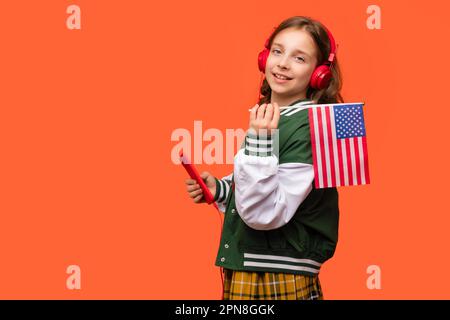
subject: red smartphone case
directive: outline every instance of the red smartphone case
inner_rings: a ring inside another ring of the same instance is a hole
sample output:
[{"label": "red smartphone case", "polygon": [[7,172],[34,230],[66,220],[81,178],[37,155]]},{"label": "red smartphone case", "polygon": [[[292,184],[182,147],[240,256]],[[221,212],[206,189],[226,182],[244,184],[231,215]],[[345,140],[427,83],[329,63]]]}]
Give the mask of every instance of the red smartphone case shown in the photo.
[{"label": "red smartphone case", "polygon": [[200,186],[203,192],[203,196],[207,204],[210,204],[214,202],[214,197],[211,193],[193,164],[190,163],[189,159],[185,156],[183,154],[182,149],[179,154],[181,162],[181,163],[188,173],[191,178],[197,181],[197,182]]}]

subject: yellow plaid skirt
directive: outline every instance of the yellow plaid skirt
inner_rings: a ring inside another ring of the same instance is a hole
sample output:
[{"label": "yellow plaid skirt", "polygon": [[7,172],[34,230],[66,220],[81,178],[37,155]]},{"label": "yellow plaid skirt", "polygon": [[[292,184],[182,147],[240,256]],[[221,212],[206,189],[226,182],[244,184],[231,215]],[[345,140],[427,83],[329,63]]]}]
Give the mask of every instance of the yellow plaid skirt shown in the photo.
[{"label": "yellow plaid skirt", "polygon": [[260,272],[237,271],[228,269],[223,269],[224,273],[223,299],[226,300],[323,300],[323,295],[318,276],[310,276],[282,273]]}]

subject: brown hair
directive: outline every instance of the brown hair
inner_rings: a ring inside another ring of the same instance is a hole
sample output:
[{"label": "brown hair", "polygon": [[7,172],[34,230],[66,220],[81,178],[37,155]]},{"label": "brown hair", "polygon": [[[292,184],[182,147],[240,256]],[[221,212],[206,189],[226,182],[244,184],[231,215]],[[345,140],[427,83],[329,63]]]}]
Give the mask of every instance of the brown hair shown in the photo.
[{"label": "brown hair", "polygon": [[[294,16],[281,22],[279,26],[275,28],[269,39],[269,49],[271,48],[273,40],[278,33],[287,28],[295,28],[304,30],[308,32],[314,41],[318,49],[318,54],[317,58],[318,66],[326,62],[331,50],[330,42],[326,31],[320,22],[304,16]],[[316,103],[339,103],[344,102],[340,93],[342,86],[342,77],[337,57],[335,57],[331,69],[333,76],[329,84],[326,88],[319,90],[308,87],[307,92],[307,98],[312,100]],[[266,103],[270,103],[271,97],[271,89],[265,77],[259,93],[263,96],[259,98],[259,105]]]}]

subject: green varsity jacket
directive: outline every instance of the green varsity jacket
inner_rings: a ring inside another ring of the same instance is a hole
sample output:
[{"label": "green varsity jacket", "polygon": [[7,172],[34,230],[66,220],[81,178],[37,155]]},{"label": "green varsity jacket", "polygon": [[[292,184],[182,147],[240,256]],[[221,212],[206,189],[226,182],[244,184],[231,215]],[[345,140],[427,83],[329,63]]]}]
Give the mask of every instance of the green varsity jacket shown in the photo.
[{"label": "green varsity jacket", "polygon": [[[216,261],[217,266],[235,270],[274,272],[314,275],[319,273],[321,265],[334,254],[338,238],[338,224],[339,220],[338,195],[336,188],[314,189],[314,175],[308,116],[308,109],[283,109],[280,118],[277,135],[269,137],[258,137],[247,133],[243,146],[235,156],[233,173],[221,179],[216,179],[216,193],[214,199],[224,213],[224,224]],[[312,101],[303,99],[290,104],[296,106],[312,104]]]}]

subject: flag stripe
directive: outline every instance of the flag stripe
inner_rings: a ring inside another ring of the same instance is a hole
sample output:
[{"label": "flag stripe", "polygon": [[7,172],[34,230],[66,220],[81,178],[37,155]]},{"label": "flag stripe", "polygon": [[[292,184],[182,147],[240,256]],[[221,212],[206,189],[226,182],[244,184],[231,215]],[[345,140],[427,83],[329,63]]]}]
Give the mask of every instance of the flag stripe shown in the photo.
[{"label": "flag stripe", "polygon": [[348,172],[347,155],[347,149],[345,141],[347,140],[343,139],[341,140],[342,154],[342,166],[344,169],[344,186],[348,186],[349,184]]},{"label": "flag stripe", "polygon": [[319,188],[323,188],[324,186],[323,165],[322,157],[323,151],[322,153],[323,148],[322,146],[323,142],[321,139],[321,127],[320,110],[319,108],[315,108],[314,114],[316,133],[316,141],[317,147],[316,145],[317,155],[317,163],[319,178]]},{"label": "flag stripe", "polygon": [[367,142],[367,137],[365,136],[363,137],[362,138],[362,142],[364,153],[364,164],[366,180],[366,184],[368,184],[370,183],[370,179],[368,163],[368,159]]},{"label": "flag stripe", "polygon": [[346,184],[347,186],[352,184],[352,180],[353,178],[352,176],[351,163],[350,147],[349,143],[350,143],[348,139],[342,139],[343,142],[344,140],[345,148],[345,158],[344,167],[347,172],[348,176],[348,180]]},{"label": "flag stripe", "polygon": [[328,186],[330,187],[336,186],[335,168],[334,163],[333,142],[333,137],[331,125],[330,116],[331,107],[327,107],[326,110],[326,118],[327,128],[328,140],[329,158],[328,156],[330,167],[331,185]]},{"label": "flag stripe", "polygon": [[351,183],[349,184],[354,185],[356,184],[356,169],[355,162],[354,143],[354,138],[349,138],[349,145],[350,157],[350,161],[349,165],[351,169],[352,176],[352,180],[350,180]]},{"label": "flag stripe", "polygon": [[324,136],[324,125],[323,110],[320,106],[320,108],[317,108],[317,115],[319,127],[320,151],[321,149],[321,161],[322,183],[322,187],[327,187],[328,185],[328,179],[327,172],[325,143]]},{"label": "flag stripe", "polygon": [[318,166],[316,165],[318,160],[317,159],[317,155],[316,130],[317,126],[314,118],[314,112],[315,108],[311,108],[310,110],[309,108],[309,118],[311,137],[311,143],[312,149],[314,173],[315,187],[319,189],[319,181]]},{"label": "flag stripe", "polygon": [[355,154],[355,159],[356,177],[356,185],[360,185],[361,183],[361,166],[359,152],[359,147],[358,145],[359,141],[359,137],[355,137],[354,139],[353,137],[354,145],[353,149]]},{"label": "flag stripe", "polygon": [[358,137],[358,150],[360,162],[360,166],[361,170],[360,169],[361,175],[361,184],[366,184],[365,179],[365,166],[363,150],[362,143],[362,137]]},{"label": "flag stripe", "polygon": [[324,176],[326,176],[326,182],[325,187],[331,187],[332,184],[330,170],[330,164],[329,160],[330,158],[328,141],[327,122],[326,115],[326,111],[327,107],[323,107],[319,109],[321,113],[322,135],[323,147],[324,153],[323,151],[322,157],[324,161],[323,166]]},{"label": "flag stripe", "polygon": [[330,108],[330,123],[332,136],[333,148],[333,154],[334,170],[336,182],[336,186],[340,186],[341,185],[340,180],[341,182],[341,174],[342,174],[339,167],[339,157],[336,136],[336,132],[334,114],[334,110]]},{"label": "flag stripe", "polygon": [[346,166],[344,165],[346,161],[345,144],[345,140],[340,140],[340,145],[338,146],[338,150],[340,159],[339,164],[340,171],[343,178],[341,184],[341,185],[345,186],[347,185],[348,177]]}]

